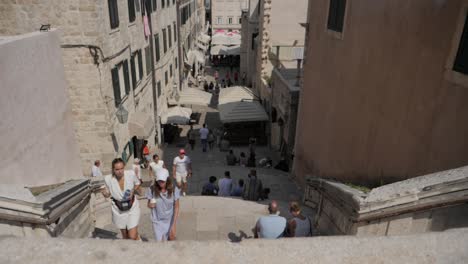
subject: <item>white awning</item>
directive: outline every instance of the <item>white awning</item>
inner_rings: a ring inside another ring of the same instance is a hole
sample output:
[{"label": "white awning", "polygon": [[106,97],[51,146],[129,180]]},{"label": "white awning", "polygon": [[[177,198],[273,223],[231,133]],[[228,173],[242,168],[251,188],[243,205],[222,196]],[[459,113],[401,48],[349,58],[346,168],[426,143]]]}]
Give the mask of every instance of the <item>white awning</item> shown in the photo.
[{"label": "white awning", "polygon": [[210,51],[211,55],[240,55],[240,45],[229,46],[219,45],[215,45],[217,46],[212,46]]},{"label": "white awning", "polygon": [[171,104],[197,105],[199,105],[207,106],[211,103],[212,94],[193,88],[186,88],[179,94],[179,98],[178,102],[175,98],[176,97],[175,93],[172,97],[168,98],[168,103]]},{"label": "white awning", "polygon": [[258,101],[254,101],[255,97],[253,92],[248,88],[241,86],[233,86],[235,87],[224,88],[220,90],[219,99],[219,105],[218,107],[220,115],[221,121],[224,123],[244,122],[257,121],[269,121],[268,116],[263,107]]},{"label": "white awning", "polygon": [[230,33],[216,33],[211,39],[211,45],[240,45],[241,43],[241,38],[240,34]]},{"label": "white awning", "polygon": [[175,107],[171,107],[161,114],[161,123],[164,124],[188,124],[190,120],[190,115],[192,114],[192,110],[190,108],[186,108],[177,106]]},{"label": "white awning", "polygon": [[253,122],[256,121],[268,121],[269,119],[267,114],[261,104],[256,101],[238,101],[219,105],[218,107],[221,121],[223,123]]},{"label": "white awning", "polygon": [[231,87],[220,89],[219,100],[219,105],[228,103],[241,101],[243,99],[248,100],[252,100],[254,99],[254,95],[252,91],[249,88],[241,86],[233,86],[235,87]]},{"label": "white awning", "polygon": [[152,132],[153,132],[154,126],[154,122],[153,118],[149,115],[145,113],[139,112],[135,113],[130,114],[128,123],[129,135],[131,137],[135,136],[140,139],[146,139],[150,137]]}]

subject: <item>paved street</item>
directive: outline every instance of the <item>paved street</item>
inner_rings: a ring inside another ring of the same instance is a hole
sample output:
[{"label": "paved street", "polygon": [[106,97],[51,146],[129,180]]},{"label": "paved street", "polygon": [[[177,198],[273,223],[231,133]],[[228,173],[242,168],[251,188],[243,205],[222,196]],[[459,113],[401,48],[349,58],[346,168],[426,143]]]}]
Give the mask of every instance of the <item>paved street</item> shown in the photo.
[{"label": "paved street", "polygon": [[[190,149],[186,135],[190,127],[186,125],[179,125],[182,131],[178,140],[172,144],[163,145],[163,153],[159,153],[162,157],[167,167],[171,171],[173,159],[177,155],[180,148],[185,148],[187,155],[192,159],[193,176],[189,179],[187,197],[181,198],[181,211],[178,229],[178,240],[199,240],[220,239],[234,241],[253,236],[251,229],[260,215],[267,214],[266,205],[273,199],[278,200],[280,207],[280,214],[287,218],[291,217],[288,211],[288,201],[302,200],[302,191],[297,188],[296,184],[288,178],[288,173],[269,168],[256,168],[258,177],[263,182],[264,188],[270,188],[271,192],[268,200],[253,202],[241,202],[240,198],[202,197],[198,198],[193,196],[201,196],[202,186],[207,183],[210,176],[216,176],[218,180],[222,178],[226,170],[230,171],[233,181],[237,184],[239,179],[248,180],[247,176],[251,168],[236,166],[227,166],[225,159],[227,152],[221,152],[217,147],[207,152],[202,152],[200,140],[196,142],[194,151]],[[193,126],[195,130],[200,129],[205,122],[210,129],[222,126],[216,104],[209,107],[199,106],[191,106],[192,110],[201,114],[199,122]],[[149,214],[149,210],[146,206],[146,200],[141,199],[142,215],[139,228],[143,238],[153,241],[153,232]],[[271,157],[274,165],[279,161],[279,154],[270,150],[267,146],[257,146],[256,150],[257,156],[257,162],[264,157]],[[219,71],[220,79],[224,78],[227,68],[213,68],[206,66],[206,81],[215,81],[212,75],[215,70]],[[240,152],[248,153],[247,145],[242,147],[233,147],[235,155],[239,156]],[[145,186],[151,184],[152,180],[148,174],[148,170],[143,170]],[[314,212],[309,208],[303,208],[303,214],[312,217]],[[104,229],[119,233],[111,223]]]}]

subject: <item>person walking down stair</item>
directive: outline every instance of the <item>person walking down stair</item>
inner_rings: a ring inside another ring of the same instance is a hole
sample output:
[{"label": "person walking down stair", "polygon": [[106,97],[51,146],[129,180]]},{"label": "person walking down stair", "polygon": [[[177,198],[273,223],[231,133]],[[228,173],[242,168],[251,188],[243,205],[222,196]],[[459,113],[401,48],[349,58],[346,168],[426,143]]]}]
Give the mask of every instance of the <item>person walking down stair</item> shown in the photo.
[{"label": "person walking down stair", "polygon": [[184,196],[186,195],[187,185],[187,178],[192,176],[192,170],[191,161],[189,157],[184,154],[186,154],[184,149],[180,149],[179,151],[179,155],[174,158],[173,165],[173,178],[174,176],[177,182],[177,186],[182,189],[182,195]]},{"label": "person walking down stair", "polygon": [[206,152],[207,150],[207,143],[209,131],[206,127],[206,124],[203,124],[203,126],[200,130],[199,132],[200,138],[202,144],[202,148],[203,152]]}]

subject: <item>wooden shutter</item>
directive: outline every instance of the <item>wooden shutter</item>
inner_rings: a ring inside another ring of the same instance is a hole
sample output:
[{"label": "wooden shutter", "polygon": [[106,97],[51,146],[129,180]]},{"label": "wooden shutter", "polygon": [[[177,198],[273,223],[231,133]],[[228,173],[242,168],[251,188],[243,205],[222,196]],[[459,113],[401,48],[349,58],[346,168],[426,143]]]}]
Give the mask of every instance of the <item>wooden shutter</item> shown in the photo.
[{"label": "wooden shutter", "polygon": [[120,87],[119,78],[119,71],[118,67],[114,67],[111,71],[112,78],[112,82],[114,94],[114,97],[115,107],[117,107],[120,105],[121,101]]},{"label": "wooden shutter", "polygon": [[155,47],[156,57],[156,61],[157,63],[160,59],[160,49],[159,40],[159,36],[157,33],[154,37],[155,41]]},{"label": "wooden shutter", "polygon": [[453,69],[454,70],[461,73],[468,74],[468,13],[465,22],[464,29],[461,38],[458,50]]},{"label": "wooden shutter", "polygon": [[149,76],[151,74],[152,68],[152,64],[151,57],[150,48],[149,46],[145,48],[146,65],[146,74]]},{"label": "wooden shutter", "polygon": [[110,21],[111,29],[117,28],[119,25],[118,8],[117,4],[117,0],[108,0],[108,4]]},{"label": "wooden shutter", "polygon": [[165,54],[167,51],[167,34],[166,29],[162,29],[163,33],[163,50]]},{"label": "wooden shutter", "polygon": [[[135,53],[133,53],[130,59],[131,74],[132,82],[132,86],[134,90],[136,88],[137,80],[136,76],[135,61]],[[127,90],[126,93],[128,94]]]},{"label": "wooden shutter", "polygon": [[164,8],[165,6],[165,0],[161,0],[161,7]]},{"label": "wooden shutter", "polygon": [[141,80],[143,77],[143,65],[142,56],[142,52],[140,49],[138,52],[138,58],[139,74],[139,79]]},{"label": "wooden shutter", "polygon": [[128,64],[128,60],[124,60],[123,65],[124,78],[125,86],[125,91],[126,95],[128,95],[130,91],[130,82],[129,73]]},{"label": "wooden shutter", "polygon": [[135,4],[134,0],[127,0],[128,4],[129,20],[129,22],[134,22],[136,17],[135,12]]},{"label": "wooden shutter", "polygon": [[152,10],[155,11],[157,10],[157,0],[152,0]]},{"label": "wooden shutter", "polygon": [[172,44],[172,34],[171,27],[169,24],[168,29],[168,36],[169,48],[171,48]]},{"label": "wooden shutter", "polygon": [[176,22],[173,22],[174,37],[174,42],[178,41],[177,40],[177,33]]}]

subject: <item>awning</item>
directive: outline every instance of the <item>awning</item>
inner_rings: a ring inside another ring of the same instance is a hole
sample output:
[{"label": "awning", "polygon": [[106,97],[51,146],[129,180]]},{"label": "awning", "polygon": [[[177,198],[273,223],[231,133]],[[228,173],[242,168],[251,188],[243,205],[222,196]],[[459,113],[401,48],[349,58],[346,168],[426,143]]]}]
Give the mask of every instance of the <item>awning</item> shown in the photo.
[{"label": "awning", "polygon": [[211,103],[212,94],[193,88],[185,88],[179,95],[179,100],[177,101],[175,97],[177,96],[175,94],[171,97],[168,99],[168,103],[171,104],[197,105],[199,105],[207,106]]},{"label": "awning", "polygon": [[211,45],[240,45],[241,43],[241,36],[240,34],[230,33],[220,33],[213,35],[213,37],[211,39]]},{"label": "awning", "polygon": [[218,45],[214,45],[216,46],[212,46],[210,51],[211,55],[240,55],[240,46],[238,45],[230,46]]},{"label": "awning", "polygon": [[164,124],[188,124],[190,120],[190,115],[192,114],[192,110],[190,108],[186,108],[177,106],[175,107],[171,107],[161,114],[161,123]]},{"label": "awning", "polygon": [[219,105],[218,107],[220,115],[221,121],[224,123],[244,122],[257,121],[269,121],[268,116],[263,107],[260,103],[254,100],[255,97],[253,92],[248,88],[241,86],[233,86],[235,87],[224,88],[220,90],[219,99]]},{"label": "awning", "polygon": [[129,133],[130,137],[136,136],[137,138],[142,139],[146,139],[150,137],[152,132],[153,132],[154,126],[154,122],[153,118],[149,115],[145,113],[139,112],[135,113],[130,114],[128,124]]},{"label": "awning", "polygon": [[221,121],[223,123],[253,122],[254,121],[268,121],[269,119],[267,114],[264,109],[262,105],[256,101],[238,101],[219,105],[218,107]]},{"label": "awning", "polygon": [[237,102],[243,100],[252,100],[254,99],[254,95],[252,91],[248,88],[241,86],[233,86],[235,87],[231,87],[220,89],[219,100],[219,105],[233,102]]}]

